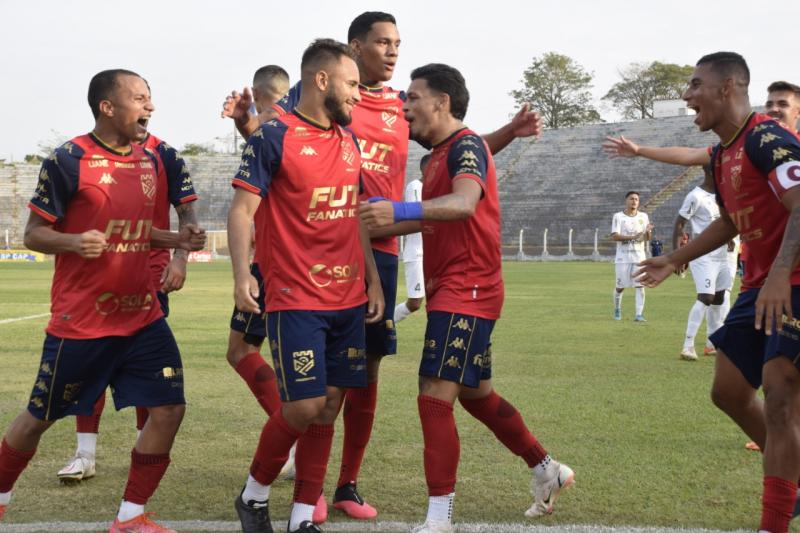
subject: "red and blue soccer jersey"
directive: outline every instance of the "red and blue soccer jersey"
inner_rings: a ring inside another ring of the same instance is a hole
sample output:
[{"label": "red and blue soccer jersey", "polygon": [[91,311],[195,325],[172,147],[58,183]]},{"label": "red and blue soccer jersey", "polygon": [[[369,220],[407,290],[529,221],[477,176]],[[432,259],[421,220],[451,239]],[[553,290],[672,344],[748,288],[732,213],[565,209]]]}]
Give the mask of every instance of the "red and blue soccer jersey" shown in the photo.
[{"label": "red and blue soccer jersey", "polygon": [[[196,201],[198,197],[194,189],[192,180],[185,162],[174,148],[152,134],[148,135],[142,146],[158,157],[160,161],[157,185],[157,198],[153,223],[154,228],[169,230],[170,224],[169,207]],[[159,288],[161,276],[170,259],[171,255],[169,249],[152,249],[150,256],[150,266],[154,281],[154,287]]]},{"label": "red and blue soccer jersey", "polygon": [[97,259],[84,259],[72,252],[57,254],[51,293],[51,318],[46,330],[50,334],[61,338],[82,339],[131,335],[162,316],[155,294],[149,267],[150,239],[157,199],[158,161],[138,145],[133,145],[129,154],[122,154],[109,148],[89,133],[73,139],[55,150],[54,154],[43,163],[35,194],[28,207],[53,225],[58,232],[78,234],[91,230],[104,231],[107,242],[106,250]]},{"label": "red and blue soccer jersey", "polygon": [[[761,288],[779,251],[788,219],[789,213],[780,200],[788,189],[800,184],[800,143],[796,135],[786,130],[770,117],[766,115],[753,113],[731,142],[715,146],[712,157],[718,199],[740,232],[742,243],[747,245],[747,264],[741,289]],[[791,285],[800,285],[800,268],[795,268],[791,277]]]},{"label": "red and blue soccer jersey", "polygon": [[[361,101],[353,108],[351,128],[358,138],[362,164],[363,198],[382,197],[397,201],[403,200],[408,152],[409,127],[402,112],[405,94],[386,86],[371,88],[361,85],[360,89]],[[294,108],[299,100],[302,85],[299,81],[283,99],[273,107],[280,115]],[[372,240],[371,245],[373,249],[385,252],[397,256],[399,252],[397,237],[387,237]]]},{"label": "red and blue soccer jersey", "polygon": [[258,263],[265,280],[267,311],[298,310],[324,311],[351,308],[367,302],[364,278],[365,263],[360,239],[358,214],[360,159],[357,142],[351,132],[337,125],[325,129],[295,111],[264,124],[251,135],[244,150],[240,167],[233,181],[232,185],[261,196],[263,211],[256,219],[256,246],[254,262]]},{"label": "red and blue soccer jersey", "polygon": [[454,221],[422,221],[423,246],[423,266],[426,283],[427,310],[465,314],[492,320],[499,318],[504,298],[504,289],[501,268],[500,213],[495,166],[489,150],[480,136],[465,127],[434,148],[423,180],[422,199],[427,200],[452,193],[454,180],[471,179],[481,186],[483,194],[473,215],[469,219]]}]

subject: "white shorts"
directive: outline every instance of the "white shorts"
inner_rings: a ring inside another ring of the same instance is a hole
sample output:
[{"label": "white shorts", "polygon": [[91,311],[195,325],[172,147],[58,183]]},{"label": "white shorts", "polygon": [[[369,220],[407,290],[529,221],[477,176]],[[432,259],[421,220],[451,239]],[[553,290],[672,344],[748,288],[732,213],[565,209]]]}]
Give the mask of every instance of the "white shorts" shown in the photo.
[{"label": "white shorts", "polygon": [[717,261],[702,257],[690,262],[689,266],[696,286],[696,292],[699,294],[714,294],[718,292],[731,289],[733,280],[731,276],[730,267],[728,261]]},{"label": "white shorts", "polygon": [[410,261],[408,262],[404,262],[404,270],[407,293],[407,297],[416,299],[425,297],[425,288],[423,270],[423,261]]},{"label": "white shorts", "polygon": [[615,263],[616,279],[616,289],[633,287],[637,288],[642,287],[642,284],[633,278],[633,273],[639,268],[637,263]]}]

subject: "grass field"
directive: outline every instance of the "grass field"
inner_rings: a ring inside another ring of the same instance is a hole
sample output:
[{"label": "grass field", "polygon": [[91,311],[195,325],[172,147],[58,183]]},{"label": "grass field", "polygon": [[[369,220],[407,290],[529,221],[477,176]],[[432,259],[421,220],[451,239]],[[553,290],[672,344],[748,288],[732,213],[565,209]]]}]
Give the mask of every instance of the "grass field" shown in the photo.
[{"label": "grass field", "polygon": [[[536,522],[547,525],[576,524],[757,530],[760,513],[761,455],[744,450],[745,437],[708,399],[714,358],[704,357],[692,364],[677,358],[694,292],[692,280],[674,277],[659,288],[647,292],[644,324],[633,322],[633,292],[624,293],[622,322],[611,320],[613,265],[606,263],[505,263],[506,304],[493,336],[495,387],[519,409],[537,437],[554,457],[570,465],[576,471],[576,485],[559,499],[554,515]],[[170,322],[183,352],[188,410],[172,454],[173,463],[148,508],[164,520],[235,521],[232,501],[243,483],[265,417],[246,387],[224,359],[232,300],[229,264],[192,264],[186,288],[172,297]],[[426,496],[422,464],[422,438],[416,410],[416,374],[424,328],[424,315],[420,312],[398,325],[399,353],[383,362],[376,426],[359,483],[360,492],[380,510],[380,520],[410,522],[425,520]],[[74,450],[74,423],[69,419],[55,425],[43,438],[38,454],[17,484],[5,524],[53,521],[111,521],[121,498],[135,432],[133,410],[117,412],[108,407],[100,429],[97,477],[76,487],[59,486],[55,474]],[[456,522],[530,522],[521,515],[530,504],[528,469],[459,407],[456,410],[462,449],[455,512]],[[4,428],[26,403],[38,363],[46,318],[0,324],[0,427]],[[0,320],[47,312],[51,264],[37,265],[0,265]],[[284,480],[273,487],[271,501],[272,519],[287,518],[293,486]],[[341,437],[339,423],[325,490],[330,495],[338,472]],[[346,519],[334,513],[330,521],[341,525]]]}]

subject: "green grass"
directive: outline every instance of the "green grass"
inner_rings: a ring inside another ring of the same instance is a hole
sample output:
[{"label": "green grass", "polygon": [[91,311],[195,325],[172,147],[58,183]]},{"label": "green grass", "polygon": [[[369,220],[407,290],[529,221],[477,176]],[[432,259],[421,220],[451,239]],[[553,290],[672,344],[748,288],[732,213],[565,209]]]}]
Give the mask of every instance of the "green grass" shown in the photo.
[{"label": "green grass", "polygon": [[[755,529],[758,524],[761,481],[760,455],[744,450],[745,436],[708,399],[714,358],[703,357],[694,364],[677,359],[694,290],[692,280],[674,277],[657,290],[647,290],[646,323],[633,323],[633,291],[625,291],[622,322],[611,320],[613,265],[606,263],[506,263],[506,304],[493,336],[495,387],[522,412],[531,429],[552,455],[576,470],[576,485],[559,499],[555,514],[540,521],[544,524],[585,524]],[[235,520],[231,502],[243,483],[265,416],[243,382],[224,360],[232,300],[229,264],[191,265],[186,289],[173,295],[170,322],[183,352],[188,410],[172,454],[173,463],[148,508],[168,520]],[[417,370],[425,319],[419,312],[398,325],[399,353],[382,364],[378,415],[359,484],[360,491],[380,510],[380,519],[411,522],[424,520],[426,496],[422,464],[422,439],[416,408]],[[122,493],[135,432],[132,409],[117,413],[107,406],[98,446],[98,476],[78,487],[60,487],[54,475],[74,450],[73,420],[57,423],[44,437],[35,459],[19,480],[5,522],[112,520]],[[456,410],[462,449],[455,520],[463,522],[525,522],[522,512],[530,505],[528,469],[460,408]],[[1,325],[0,426],[5,427],[26,403],[39,358],[46,318]],[[0,319],[46,312],[52,264],[38,265],[0,265]],[[289,482],[276,482],[270,503],[274,520],[287,517],[293,488]],[[331,494],[339,466],[342,425],[338,425],[325,492]]]}]

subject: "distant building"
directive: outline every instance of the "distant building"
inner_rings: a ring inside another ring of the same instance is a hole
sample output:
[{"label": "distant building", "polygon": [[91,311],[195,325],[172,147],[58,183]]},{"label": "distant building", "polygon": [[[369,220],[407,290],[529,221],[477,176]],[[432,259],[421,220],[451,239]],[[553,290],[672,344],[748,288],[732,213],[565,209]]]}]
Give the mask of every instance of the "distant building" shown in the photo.
[{"label": "distant building", "polygon": [[687,108],[685,102],[680,99],[673,99],[669,100],[657,100],[653,102],[653,114],[654,118],[658,118],[693,115],[695,113],[691,109]]}]

